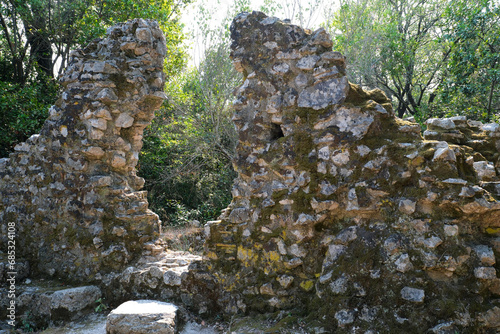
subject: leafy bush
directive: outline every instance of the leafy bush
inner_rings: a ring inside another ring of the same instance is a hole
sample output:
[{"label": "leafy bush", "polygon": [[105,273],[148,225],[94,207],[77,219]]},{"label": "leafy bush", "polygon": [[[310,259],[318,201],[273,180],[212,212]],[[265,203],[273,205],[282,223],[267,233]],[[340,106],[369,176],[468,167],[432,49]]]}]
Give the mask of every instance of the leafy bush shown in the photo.
[{"label": "leafy bush", "polygon": [[444,73],[444,77],[438,91],[438,106],[446,116],[463,115],[486,122],[498,120],[500,113],[500,9],[499,3],[491,0],[480,0],[472,2],[464,0],[457,0],[449,8],[446,14],[449,23],[450,29],[446,37],[447,42],[452,46],[450,58]]},{"label": "leafy bush", "polygon": [[191,220],[205,221],[216,218],[230,202],[232,182],[236,174],[232,168],[231,159],[234,152],[236,134],[230,120],[227,102],[217,104],[221,107],[217,109],[205,98],[198,71],[191,71],[179,76],[168,84],[166,90],[168,99],[157,113],[152,125],[146,130],[139,163],[139,175],[145,178],[145,184],[151,209],[156,212],[166,226],[180,226]]},{"label": "leafy bush", "polygon": [[139,174],[146,179],[145,187],[149,193],[150,208],[157,213],[165,224],[171,226],[182,225],[191,220],[209,220],[217,217],[221,209],[225,208],[231,199],[230,189],[235,175],[229,160],[211,147],[208,136],[194,125],[194,119],[172,116],[166,124],[159,126],[153,126],[146,131],[139,167]]},{"label": "leafy bush", "polygon": [[57,93],[57,85],[53,80],[45,79],[29,83],[24,86],[4,81],[0,81],[0,90],[2,93],[0,96],[0,158],[7,157],[15,145],[26,140],[31,135],[39,132],[44,122],[48,115],[48,110],[51,105],[55,101]]}]

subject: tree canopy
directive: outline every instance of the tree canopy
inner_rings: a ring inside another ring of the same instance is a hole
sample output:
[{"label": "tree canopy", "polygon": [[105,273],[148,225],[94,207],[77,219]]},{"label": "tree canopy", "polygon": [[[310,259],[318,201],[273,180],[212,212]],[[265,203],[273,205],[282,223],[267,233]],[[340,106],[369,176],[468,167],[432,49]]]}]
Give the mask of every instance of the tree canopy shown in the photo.
[{"label": "tree canopy", "polygon": [[442,0],[342,0],[339,8],[326,23],[332,34],[336,49],[344,53],[347,57],[350,80],[363,86],[371,88],[380,87],[392,98],[399,117],[412,115],[422,121],[433,115],[459,114],[467,110],[470,118],[489,120],[499,111],[498,78],[499,38],[499,5],[491,0],[482,0],[478,2]]},{"label": "tree canopy", "polygon": [[443,40],[451,45],[451,56],[443,72],[443,79],[440,88],[441,102],[448,113],[456,112],[486,120],[493,119],[500,109],[500,6],[489,0],[480,0],[474,2],[459,0],[449,7],[446,13],[446,18],[450,28]]}]

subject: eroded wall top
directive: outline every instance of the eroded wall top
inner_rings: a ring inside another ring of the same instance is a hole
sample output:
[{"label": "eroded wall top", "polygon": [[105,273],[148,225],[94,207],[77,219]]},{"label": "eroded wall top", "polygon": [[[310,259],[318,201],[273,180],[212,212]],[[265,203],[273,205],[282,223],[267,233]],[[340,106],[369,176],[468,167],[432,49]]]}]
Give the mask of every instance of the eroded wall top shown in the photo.
[{"label": "eroded wall top", "polygon": [[138,161],[144,128],[149,124],[163,100],[163,63],[166,52],[166,41],[156,22],[138,19],[110,27],[105,38],[93,41],[85,49],[72,51],[68,67],[61,79],[63,93],[50,111],[50,115],[39,134],[16,146],[9,158],[0,160],[0,220],[2,224],[2,237],[6,237],[7,225],[15,225],[18,258],[26,257],[32,265],[32,271],[77,280],[92,280],[101,271],[117,270],[123,267],[141,251],[142,245],[158,232],[158,216],[149,210],[145,192],[140,191],[145,181],[136,175],[135,167]]},{"label": "eroded wall top", "polygon": [[497,258],[500,248],[500,128],[498,124],[484,125],[461,117],[428,120],[424,139],[419,125],[394,117],[389,99],[379,90],[365,91],[347,82],[343,56],[331,50],[332,44],[324,29],[311,32],[257,12],[239,14],[232,23],[232,56],[235,67],[244,74],[244,81],[236,91],[234,120],[239,136],[235,167],[239,174],[233,189],[233,201],[220,220],[207,227],[208,236],[206,254],[208,267],[221,286],[220,306],[228,312],[303,308],[328,332],[352,332],[355,328],[383,332],[421,332],[429,330],[474,330],[496,326],[500,309],[494,304],[500,294]]}]

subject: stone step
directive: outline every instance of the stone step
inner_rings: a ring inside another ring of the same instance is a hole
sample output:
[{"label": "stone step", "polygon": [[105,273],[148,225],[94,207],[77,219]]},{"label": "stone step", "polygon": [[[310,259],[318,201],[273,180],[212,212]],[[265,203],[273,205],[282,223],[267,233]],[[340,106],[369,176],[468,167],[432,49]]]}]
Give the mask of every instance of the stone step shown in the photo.
[{"label": "stone step", "polygon": [[173,304],[151,300],[139,300],[135,301],[129,301],[122,304],[111,312],[107,317],[106,330],[106,334],[146,334],[150,333],[161,334],[172,334],[177,333],[178,313],[178,307]]},{"label": "stone step", "polygon": [[[58,282],[44,281],[33,281],[27,280],[28,284],[18,284],[15,289],[15,317],[12,319],[18,326],[21,321],[28,322],[31,327],[35,329],[43,328],[48,326],[59,325],[69,321],[76,320],[94,311],[98,301],[101,297],[101,290],[96,286],[87,286],[68,288],[62,288]],[[0,305],[11,305],[11,299],[12,291],[7,289],[2,288],[0,291]],[[3,319],[8,319],[8,314],[0,312]]]}]

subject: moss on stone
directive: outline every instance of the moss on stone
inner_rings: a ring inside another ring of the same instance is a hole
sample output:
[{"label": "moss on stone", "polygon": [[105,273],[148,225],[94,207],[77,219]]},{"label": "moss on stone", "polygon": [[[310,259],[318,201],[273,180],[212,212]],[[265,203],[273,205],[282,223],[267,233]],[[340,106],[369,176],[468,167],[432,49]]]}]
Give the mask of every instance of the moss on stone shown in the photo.
[{"label": "moss on stone", "polygon": [[304,170],[314,170],[314,165],[317,159],[311,158],[308,156],[315,147],[311,134],[305,131],[299,131],[294,132],[293,137],[295,158],[299,167]]},{"label": "moss on stone", "polygon": [[[349,83],[349,89],[348,94],[344,103],[349,104],[367,109],[373,109],[368,105],[373,101],[382,105],[390,104],[392,102],[387,97],[383,91],[379,89],[375,89],[368,91],[364,91],[358,84]],[[386,111],[392,112],[392,108]]]}]

